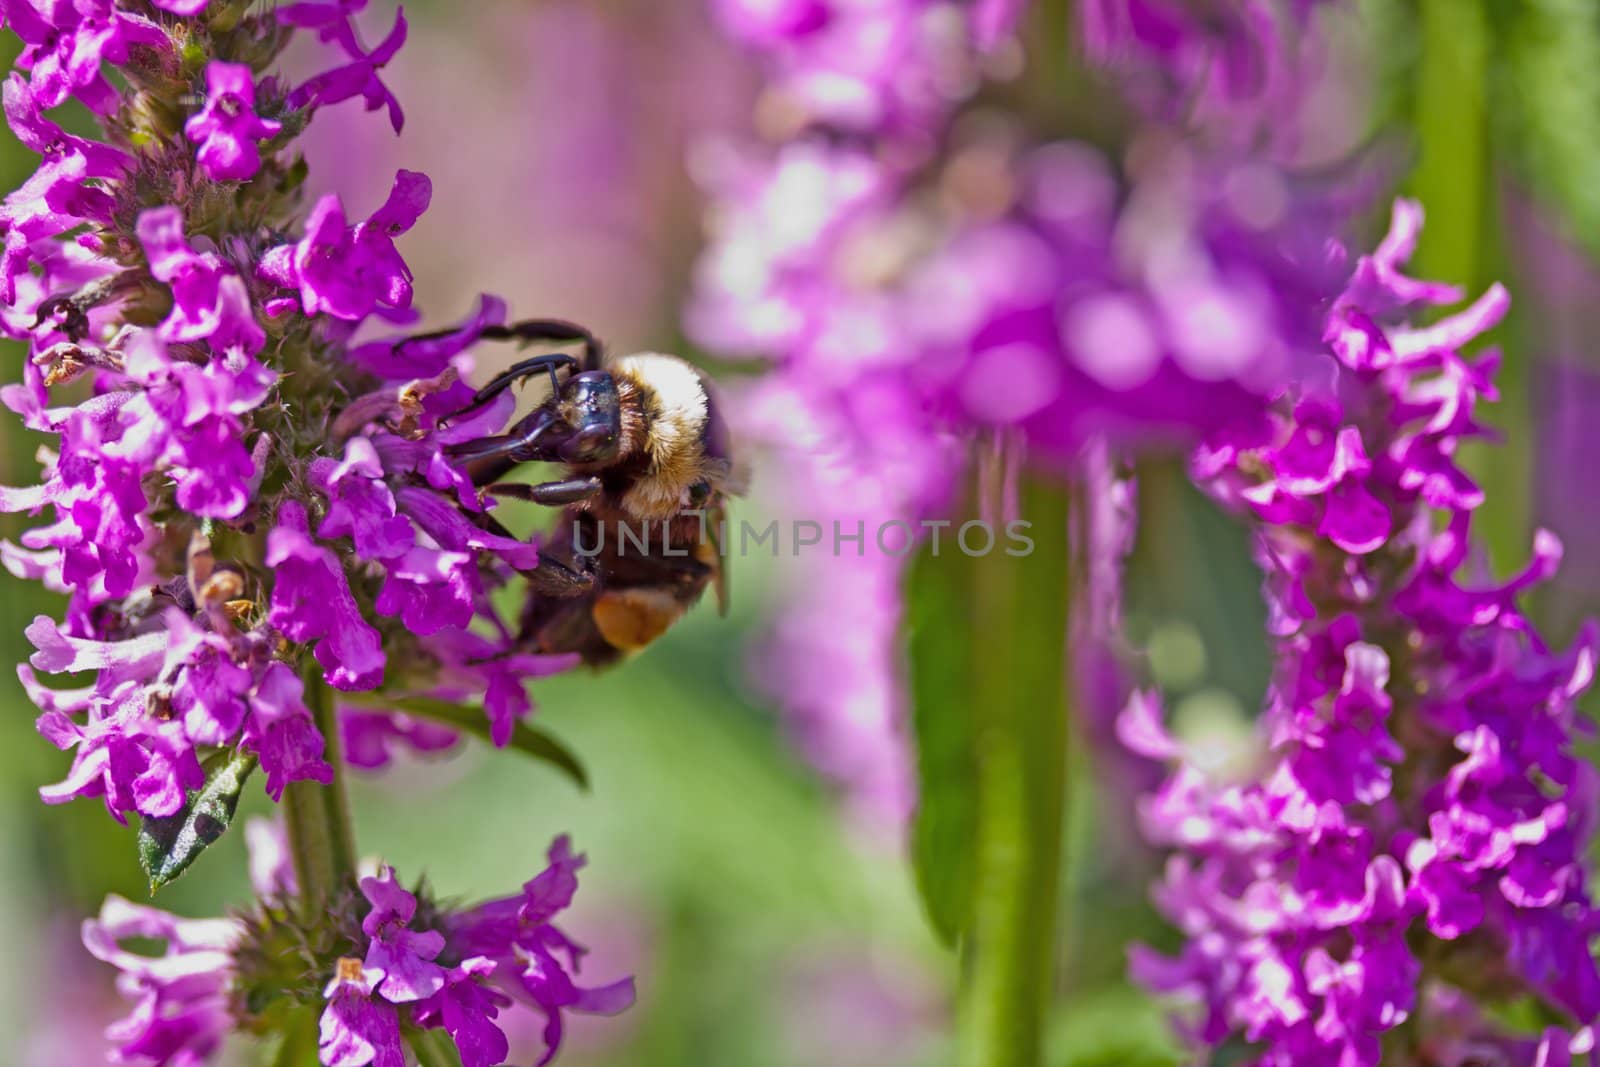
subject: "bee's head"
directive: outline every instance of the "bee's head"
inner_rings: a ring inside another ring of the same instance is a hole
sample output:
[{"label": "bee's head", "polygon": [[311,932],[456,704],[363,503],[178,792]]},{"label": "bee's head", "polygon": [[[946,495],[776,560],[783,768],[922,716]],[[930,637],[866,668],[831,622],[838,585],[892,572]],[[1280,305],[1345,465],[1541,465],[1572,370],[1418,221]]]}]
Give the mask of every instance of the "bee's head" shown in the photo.
[{"label": "bee's head", "polygon": [[558,461],[571,464],[607,463],[618,457],[622,434],[621,404],[617,385],[609,372],[597,370],[572,375],[562,385],[560,391],[543,405],[536,433],[542,451]]}]

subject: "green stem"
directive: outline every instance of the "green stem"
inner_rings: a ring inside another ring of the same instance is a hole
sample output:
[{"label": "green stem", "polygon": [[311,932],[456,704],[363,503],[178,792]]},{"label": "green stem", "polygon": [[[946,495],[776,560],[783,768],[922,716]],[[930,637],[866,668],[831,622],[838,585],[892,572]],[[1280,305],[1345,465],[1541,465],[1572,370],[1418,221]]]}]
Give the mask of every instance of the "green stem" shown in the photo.
[{"label": "green stem", "polygon": [[971,932],[963,947],[965,968],[961,1002],[960,1062],[966,1067],[1036,1067],[1043,1059],[1043,1029],[1052,997],[1068,745],[1066,650],[1066,606],[1069,600],[1066,540],[1067,495],[1059,488],[1033,485],[1025,492],[1023,515],[1031,521],[1040,551],[1021,559],[994,552],[980,559],[972,592],[975,615],[971,631],[977,724],[975,883]]},{"label": "green stem", "polygon": [[1489,181],[1486,97],[1492,41],[1488,15],[1482,0],[1422,0],[1420,7],[1421,54],[1416,80],[1413,122],[1419,136],[1420,156],[1409,183],[1411,193],[1424,203],[1428,220],[1413,267],[1418,275],[1475,287],[1479,282]]},{"label": "green stem", "polygon": [[283,803],[291,852],[304,906],[309,913],[325,912],[342,891],[354,884],[355,849],[336,720],[331,696],[318,668],[314,662],[306,673],[305,699],[325,743],[324,758],[333,768],[332,782],[327,787],[312,781],[294,781],[286,787]]}]

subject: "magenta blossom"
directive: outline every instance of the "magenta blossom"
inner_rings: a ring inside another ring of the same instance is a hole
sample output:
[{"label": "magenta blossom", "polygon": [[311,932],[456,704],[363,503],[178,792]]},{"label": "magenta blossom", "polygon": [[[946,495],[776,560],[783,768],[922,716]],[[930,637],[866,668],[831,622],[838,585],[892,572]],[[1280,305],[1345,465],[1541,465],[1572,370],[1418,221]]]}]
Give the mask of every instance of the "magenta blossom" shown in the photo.
[{"label": "magenta blossom", "polygon": [[[113,896],[107,898],[97,919],[83,923],[83,942],[91,954],[119,970],[118,991],[136,1003],[132,1013],[106,1030],[122,1061],[138,1060],[160,1064],[199,1064],[216,1051],[233,1025],[229,999],[232,976],[232,953],[244,932],[233,919],[187,920]],[[124,947],[124,941],[151,940],[163,943],[160,955],[149,955]]]},{"label": "magenta blossom", "polygon": [[432,962],[444,946],[444,937],[436,931],[414,932],[406,927],[416,914],[417,898],[397,885],[392,868],[384,867],[377,878],[362,878],[360,889],[372,906],[362,924],[363,932],[371,938],[365,961],[366,973],[381,975],[381,983],[375,990],[392,1003],[407,1003],[424,999],[438,992],[445,985],[444,969]]},{"label": "magenta blossom", "polygon": [[201,142],[196,158],[204,171],[215,181],[248,180],[260,169],[260,158],[257,141],[274,136],[282,129],[280,122],[260,118],[255,113],[255,84],[249,67],[237,64],[213,62],[206,67],[207,101],[205,109],[190,118],[185,126],[185,134],[192,141]]},{"label": "magenta blossom", "polygon": [[323,992],[327,1005],[319,1020],[319,1060],[326,1067],[405,1067],[401,1040],[398,1015],[393,1006],[374,996],[376,986],[382,976],[381,972],[363,967],[358,959],[340,958],[335,974]]},{"label": "magenta blossom", "polygon": [[364,49],[349,19],[350,15],[364,7],[364,0],[360,3],[321,4],[315,3],[290,4],[278,11],[280,20],[289,24],[317,27],[321,39],[335,43],[343,50],[350,62],[313,77],[289,95],[288,106],[317,108],[361,96],[368,111],[386,108],[393,128],[397,134],[403,128],[404,116],[399,102],[379,77],[380,70],[394,57],[405,42],[408,30],[403,8],[397,9],[395,23],[389,34],[371,52]]},{"label": "magenta blossom", "polygon": [[577,888],[576,872],[584,865],[583,856],[572,853],[567,838],[560,837],[551,845],[547,869],[524,886],[522,895],[490,901],[453,917],[447,935],[451,951],[467,957],[482,957],[494,970],[478,965],[493,987],[512,1000],[534,1005],[546,1015],[545,1053],[538,1062],[540,1067],[550,1062],[558,1051],[564,1030],[563,1012],[611,1015],[628,1008],[635,998],[632,978],[597,987],[579,987],[574,980],[583,951],[553,924],[552,920],[571,903]]},{"label": "magenta blossom", "polygon": [[388,199],[366,222],[348,227],[339,199],[331,194],[320,199],[306,222],[306,235],[299,243],[272,249],[263,258],[257,271],[262,277],[285,288],[299,289],[304,314],[313,315],[324,312],[341,319],[360,320],[376,312],[396,317],[411,307],[411,273],[394,248],[393,239],[411,229],[431,198],[431,182],[419,172],[399,171]]}]

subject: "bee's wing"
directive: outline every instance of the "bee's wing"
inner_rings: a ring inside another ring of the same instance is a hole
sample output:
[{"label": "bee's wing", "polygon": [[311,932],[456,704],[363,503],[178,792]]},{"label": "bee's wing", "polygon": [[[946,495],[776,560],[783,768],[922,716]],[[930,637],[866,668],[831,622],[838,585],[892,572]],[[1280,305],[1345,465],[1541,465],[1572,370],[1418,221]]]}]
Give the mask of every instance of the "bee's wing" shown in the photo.
[{"label": "bee's wing", "polygon": [[743,496],[748,489],[749,472],[746,466],[724,458],[707,459],[703,463],[702,468],[704,476],[721,493],[734,496]]},{"label": "bee's wing", "polygon": [[707,509],[708,534],[713,550],[711,565],[713,569],[712,579],[716,596],[719,615],[726,616],[729,610],[730,600],[726,545],[726,508],[719,495]]}]

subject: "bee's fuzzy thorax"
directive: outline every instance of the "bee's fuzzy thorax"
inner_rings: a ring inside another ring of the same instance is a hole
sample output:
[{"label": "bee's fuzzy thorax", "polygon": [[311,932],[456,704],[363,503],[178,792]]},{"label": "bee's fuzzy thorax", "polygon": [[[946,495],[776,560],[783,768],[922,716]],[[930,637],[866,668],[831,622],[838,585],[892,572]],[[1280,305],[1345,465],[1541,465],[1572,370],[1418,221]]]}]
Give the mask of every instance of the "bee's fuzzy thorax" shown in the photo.
[{"label": "bee's fuzzy thorax", "polygon": [[666,518],[680,510],[690,487],[706,475],[706,458],[703,444],[708,416],[707,390],[698,371],[679,357],[654,353],[624,356],[610,368],[618,385],[623,415],[623,452],[644,455],[649,461],[648,471],[629,489],[623,503],[629,511],[643,518]]}]

